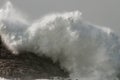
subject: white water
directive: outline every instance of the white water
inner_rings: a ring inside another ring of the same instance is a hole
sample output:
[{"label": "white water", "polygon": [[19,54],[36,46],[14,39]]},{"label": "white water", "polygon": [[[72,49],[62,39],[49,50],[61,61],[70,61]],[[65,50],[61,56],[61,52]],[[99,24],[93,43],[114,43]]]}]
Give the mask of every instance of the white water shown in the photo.
[{"label": "white water", "polygon": [[24,50],[31,51],[35,53],[40,56],[45,55],[53,59],[54,62],[59,61],[60,61],[61,67],[66,69],[71,73],[70,76],[71,79],[88,80],[117,80],[116,76],[118,72],[119,65],[120,51],[120,43],[119,39],[115,33],[111,30],[108,28],[95,25],[82,21],[81,14],[81,12],[77,11],[62,13],[57,13],[48,15],[41,18],[31,23],[27,20],[23,18],[21,14],[16,10],[15,10],[10,2],[7,2],[5,6],[1,9],[0,10],[0,32],[4,41],[9,48],[15,53],[13,54],[19,54],[19,50]]}]

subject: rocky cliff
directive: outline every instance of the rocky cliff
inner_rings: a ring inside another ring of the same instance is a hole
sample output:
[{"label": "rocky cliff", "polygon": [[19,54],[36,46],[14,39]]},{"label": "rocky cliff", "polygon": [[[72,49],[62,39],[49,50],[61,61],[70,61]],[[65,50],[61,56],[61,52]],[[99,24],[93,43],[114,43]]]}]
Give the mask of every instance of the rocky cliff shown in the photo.
[{"label": "rocky cliff", "polygon": [[45,78],[60,77],[68,77],[68,72],[60,68],[59,63],[60,62],[55,63],[49,58],[45,56],[42,56],[40,57],[31,52],[24,51],[20,51],[20,54],[16,55],[13,55],[11,51],[9,50],[8,50],[7,46],[5,46],[4,42],[3,44],[4,40],[3,42],[0,36],[0,77],[8,78],[12,79],[10,78],[20,78],[22,79],[28,77],[35,79],[37,78],[38,79]]}]

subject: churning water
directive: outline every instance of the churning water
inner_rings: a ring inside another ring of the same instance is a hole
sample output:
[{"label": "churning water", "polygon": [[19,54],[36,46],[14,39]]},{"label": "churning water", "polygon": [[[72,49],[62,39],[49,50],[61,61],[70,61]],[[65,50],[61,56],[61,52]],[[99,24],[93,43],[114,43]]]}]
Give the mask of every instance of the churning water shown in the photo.
[{"label": "churning water", "polygon": [[61,13],[50,14],[43,17],[39,19],[34,22],[29,22],[29,20],[27,20],[16,10],[14,8],[10,2],[7,2],[0,10],[0,35],[1,33],[3,39],[6,44],[14,54],[19,54],[19,50],[24,50],[31,51],[38,55],[38,56],[45,55],[51,58],[54,62],[59,61],[61,66],[61,68],[66,69],[70,72],[70,78],[74,80],[76,79],[81,80],[118,80],[117,76],[119,72],[120,65],[119,61],[120,57],[120,40],[119,38],[111,29],[91,24],[82,20],[81,16],[81,12],[77,11]]}]

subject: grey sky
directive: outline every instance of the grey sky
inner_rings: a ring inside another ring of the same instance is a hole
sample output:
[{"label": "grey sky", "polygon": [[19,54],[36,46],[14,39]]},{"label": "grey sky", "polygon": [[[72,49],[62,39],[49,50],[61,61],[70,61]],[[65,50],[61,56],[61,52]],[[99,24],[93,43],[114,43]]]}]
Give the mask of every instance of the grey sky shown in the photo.
[{"label": "grey sky", "polygon": [[[113,29],[118,32],[120,31],[120,8],[119,10],[120,6],[120,0],[10,0],[13,4],[14,5],[21,11],[27,15],[32,19],[38,19],[38,17],[45,15],[49,13],[58,12],[70,11],[79,10],[83,13],[83,17],[85,21],[86,20],[90,22],[98,25],[111,27]],[[8,0],[0,0],[0,7],[6,1]]]}]

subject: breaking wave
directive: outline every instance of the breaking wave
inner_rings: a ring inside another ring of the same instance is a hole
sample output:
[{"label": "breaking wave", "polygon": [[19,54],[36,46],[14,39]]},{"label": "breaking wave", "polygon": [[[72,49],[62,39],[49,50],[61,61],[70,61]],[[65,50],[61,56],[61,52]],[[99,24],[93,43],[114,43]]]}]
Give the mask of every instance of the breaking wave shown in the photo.
[{"label": "breaking wave", "polygon": [[5,6],[4,7],[0,9],[0,33],[4,41],[11,51],[15,54],[19,54],[19,50],[25,50],[33,52],[40,56],[45,55],[51,58],[54,62],[59,61],[61,66],[61,68],[66,69],[70,72],[70,78],[74,80],[76,79],[83,80],[118,80],[117,76],[119,72],[118,70],[120,67],[119,61],[120,55],[120,42],[119,38],[111,29],[91,24],[82,20],[81,16],[81,12],[77,11],[62,13],[49,14],[39,19],[34,22],[30,22],[23,17],[19,12],[19,11],[15,10],[10,2],[7,2]]}]

